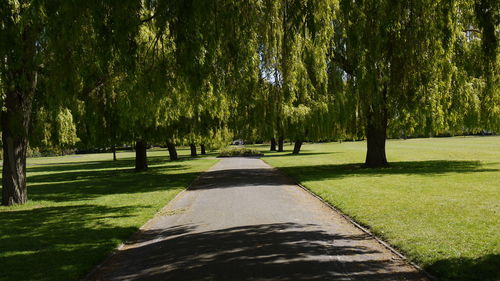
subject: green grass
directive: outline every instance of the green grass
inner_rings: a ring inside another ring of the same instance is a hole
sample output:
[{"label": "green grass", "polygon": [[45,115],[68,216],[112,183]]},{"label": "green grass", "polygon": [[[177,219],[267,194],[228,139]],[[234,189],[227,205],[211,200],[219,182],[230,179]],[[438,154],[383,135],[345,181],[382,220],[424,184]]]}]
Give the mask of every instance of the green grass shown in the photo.
[{"label": "green grass", "polygon": [[266,153],[264,161],[283,170],[330,203],[373,231],[377,235],[382,237],[430,272],[444,280],[500,280],[500,137],[456,137],[450,138],[391,140],[387,142],[387,152],[390,168],[372,169],[362,168],[366,149],[366,142],[355,142],[312,144],[305,144],[300,156],[290,155],[291,146],[286,147],[288,153],[267,152],[268,146],[256,146]]},{"label": "green grass", "polygon": [[[24,205],[9,207],[0,207],[0,280],[74,280],[84,275],[104,258],[119,244],[126,239],[183,189],[201,172],[207,169],[218,160],[212,159],[183,160],[172,162],[168,161],[167,152],[162,150],[149,152],[149,171],[138,173],[133,170],[134,161],[132,152],[118,153],[118,161],[113,163],[111,153],[103,154],[73,155],[61,157],[33,158],[28,160],[29,202]],[[188,150],[179,150],[180,155],[188,155]]]}]

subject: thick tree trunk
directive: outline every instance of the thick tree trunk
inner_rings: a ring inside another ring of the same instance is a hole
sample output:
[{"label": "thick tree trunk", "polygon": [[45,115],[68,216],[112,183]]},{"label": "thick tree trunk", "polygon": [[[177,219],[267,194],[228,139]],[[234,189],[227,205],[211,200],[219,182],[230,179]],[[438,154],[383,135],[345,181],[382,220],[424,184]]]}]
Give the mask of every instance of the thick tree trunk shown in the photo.
[{"label": "thick tree trunk", "polygon": [[[22,106],[22,99],[19,94],[7,94],[5,105],[7,110],[2,113],[2,130],[3,152],[2,187],[2,205],[10,206],[16,204],[23,204],[27,202],[26,169],[26,155],[28,144],[28,129],[31,104]],[[18,102],[20,104],[12,104]],[[21,99],[19,102],[17,99]]]},{"label": "thick tree trunk", "polygon": [[113,161],[117,161],[116,152],[116,146],[114,145],[112,145],[113,160]]},{"label": "thick tree trunk", "polygon": [[299,140],[295,141],[293,152],[293,154],[299,154],[300,152],[301,147],[303,143],[303,141],[302,140]]},{"label": "thick tree trunk", "polygon": [[193,143],[191,143],[190,146],[191,153],[191,157],[195,157],[197,156],[196,145]]},{"label": "thick tree trunk", "polygon": [[[36,44],[37,29],[32,27],[31,23],[27,23],[23,25],[20,44],[13,43],[14,48],[2,57],[2,64],[6,64],[6,73],[3,73],[2,78],[6,78],[2,81],[2,85],[5,90],[3,100],[3,109],[1,113],[3,152],[2,183],[2,205],[22,204],[27,202],[26,169],[26,156],[28,145],[28,133],[30,122],[30,116],[37,83],[37,71],[39,64],[36,58],[37,49]],[[9,23],[7,23],[7,30],[9,30]],[[13,40],[20,39],[14,36]]]},{"label": "thick tree trunk", "polygon": [[271,139],[270,151],[276,151],[276,140],[274,137],[272,138]]},{"label": "thick tree trunk", "polygon": [[205,145],[204,144],[200,144],[201,155],[206,155]]},{"label": "thick tree trunk", "polygon": [[175,144],[171,142],[167,142],[167,147],[169,152],[170,160],[173,161],[180,159],[178,157],[178,155],[176,149]]},{"label": "thick tree trunk", "polygon": [[284,143],[284,139],[281,135],[278,140],[278,152],[282,152],[284,151],[283,147]]},{"label": "thick tree trunk", "polygon": [[142,171],[147,169],[148,168],[147,161],[147,147],[145,142],[141,140],[137,140],[136,143],[135,151],[136,151],[135,167],[136,171]]},{"label": "thick tree trunk", "polygon": [[379,110],[374,112],[370,112],[367,116],[366,132],[367,142],[367,151],[365,163],[365,166],[370,168],[383,167],[387,166],[388,164],[386,156],[385,148],[387,133],[387,113],[385,109],[385,105],[381,105]]}]

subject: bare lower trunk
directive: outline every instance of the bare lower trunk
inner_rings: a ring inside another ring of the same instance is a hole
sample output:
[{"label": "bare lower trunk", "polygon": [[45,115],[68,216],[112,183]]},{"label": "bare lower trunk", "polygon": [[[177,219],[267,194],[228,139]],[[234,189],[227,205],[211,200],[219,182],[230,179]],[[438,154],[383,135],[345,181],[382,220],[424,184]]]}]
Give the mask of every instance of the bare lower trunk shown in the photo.
[{"label": "bare lower trunk", "polygon": [[176,149],[175,144],[171,142],[167,142],[167,147],[169,152],[170,160],[174,161],[179,159],[178,156]]},{"label": "bare lower trunk", "polygon": [[116,152],[116,148],[114,144],[112,147],[113,159],[113,161],[117,161]]},{"label": "bare lower trunk", "polygon": [[205,145],[204,144],[200,144],[201,155],[206,155]]},{"label": "bare lower trunk", "polygon": [[366,167],[374,168],[379,167],[384,167],[388,165],[385,148],[387,133],[387,112],[383,103],[377,111],[370,112],[367,116],[366,132],[367,142],[367,151],[365,163]]},{"label": "bare lower trunk", "polygon": [[284,151],[283,147],[284,143],[284,139],[281,135],[278,140],[278,152],[282,152]]},{"label": "bare lower trunk", "polygon": [[147,147],[145,142],[141,140],[137,140],[135,149],[136,153],[135,166],[136,171],[142,171],[147,169],[148,168],[147,161]]},{"label": "bare lower trunk", "polygon": [[191,157],[195,157],[197,156],[196,145],[193,143],[191,143],[190,146],[191,153]]},{"label": "bare lower trunk", "polygon": [[27,135],[28,131],[29,112],[11,112],[7,111],[2,113],[2,130],[3,152],[2,188],[2,205],[10,206],[16,204],[23,204],[27,202],[26,169],[26,155],[28,144],[28,139]]},{"label": "bare lower trunk", "polygon": [[301,147],[303,143],[304,142],[300,140],[296,140],[298,141],[295,141],[293,152],[293,154],[299,154],[300,152]]},{"label": "bare lower trunk", "polygon": [[272,138],[271,139],[270,151],[276,151],[276,140],[274,137]]},{"label": "bare lower trunk", "polygon": [[[15,47],[1,57],[1,63],[5,65],[0,86],[3,87],[2,108],[1,113],[3,157],[2,178],[2,205],[22,204],[27,202],[26,169],[26,156],[28,145],[28,133],[30,122],[30,116],[37,83],[37,70],[39,66],[36,57],[37,50],[36,43],[37,29],[32,27],[32,23],[27,22],[22,25],[21,44],[11,44]],[[9,23],[7,23],[7,31],[9,28]]]},{"label": "bare lower trunk", "polygon": [[26,170],[26,157],[28,145],[28,132],[32,102],[34,95],[34,89],[36,86],[36,72],[33,76],[25,75],[32,78],[32,88],[27,91],[14,91],[6,93],[4,99],[4,109],[1,113],[2,131],[3,153],[2,182],[2,205],[10,206],[16,204],[23,204],[27,202]]}]

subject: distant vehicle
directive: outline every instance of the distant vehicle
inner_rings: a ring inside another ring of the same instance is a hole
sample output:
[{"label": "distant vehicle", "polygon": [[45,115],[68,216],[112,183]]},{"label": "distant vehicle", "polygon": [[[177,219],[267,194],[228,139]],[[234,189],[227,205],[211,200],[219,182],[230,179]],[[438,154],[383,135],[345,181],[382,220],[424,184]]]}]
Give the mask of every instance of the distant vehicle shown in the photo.
[{"label": "distant vehicle", "polygon": [[242,140],[234,140],[232,143],[232,145],[244,145],[244,141]]}]

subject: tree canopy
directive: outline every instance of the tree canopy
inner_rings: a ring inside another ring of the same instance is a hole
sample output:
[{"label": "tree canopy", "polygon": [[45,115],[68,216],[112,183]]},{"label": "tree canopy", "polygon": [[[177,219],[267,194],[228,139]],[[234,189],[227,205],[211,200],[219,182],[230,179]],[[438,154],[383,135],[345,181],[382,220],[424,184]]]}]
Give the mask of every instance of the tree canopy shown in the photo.
[{"label": "tree canopy", "polygon": [[26,203],[26,155],[29,143],[32,147],[63,149],[77,145],[81,147],[108,147],[123,143],[137,143],[145,157],[146,143],[179,143],[215,146],[232,136],[255,139],[289,139],[296,142],[296,154],[304,140],[367,139],[366,167],[386,166],[385,141],[388,137],[413,136],[429,136],[446,133],[477,132],[481,130],[499,131],[500,125],[500,96],[498,92],[498,48],[499,2],[492,0],[430,0],[408,1],[384,0],[243,0],[206,0],[48,1],[5,0],[0,3],[0,80],[3,157],[3,205]]}]

